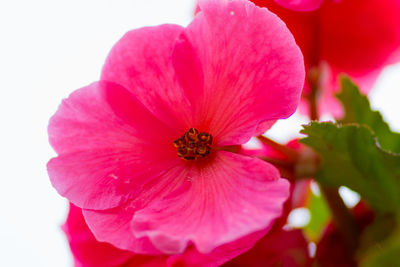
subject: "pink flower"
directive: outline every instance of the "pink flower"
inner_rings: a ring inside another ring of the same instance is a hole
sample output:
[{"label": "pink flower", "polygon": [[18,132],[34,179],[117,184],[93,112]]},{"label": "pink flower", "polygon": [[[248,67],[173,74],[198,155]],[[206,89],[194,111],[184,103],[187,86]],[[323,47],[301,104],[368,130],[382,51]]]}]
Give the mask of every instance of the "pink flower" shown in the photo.
[{"label": "pink flower", "polygon": [[49,130],[50,142],[59,155],[48,162],[48,171],[52,184],[60,194],[82,209],[86,221],[98,240],[108,242],[119,248],[139,253],[154,254],[166,253],[173,254],[181,253],[192,243],[200,253],[208,253],[218,247],[260,230],[267,229],[282,212],[282,205],[289,195],[289,183],[281,178],[276,168],[261,160],[224,151],[224,146],[241,144],[263,131],[275,120],[290,116],[297,107],[304,78],[302,55],[289,31],[275,15],[244,0],[228,1],[206,0],[200,2],[201,10],[190,25],[185,28],[173,24],[142,28],[128,32],[114,47],[107,58],[100,81],[75,91],[61,105],[50,121]]},{"label": "pink flower", "polygon": [[[219,247],[209,254],[201,254],[192,246],[183,253],[176,255],[144,255],[135,253],[117,248],[108,243],[100,242],[96,239],[88,227],[84,219],[81,209],[70,203],[70,207],[68,217],[65,223],[62,227],[67,237],[74,260],[74,267],[142,267],[165,266],[171,267],[176,266],[188,266],[195,267],[208,266],[206,267],[218,266],[229,260],[235,256],[244,252],[251,248],[255,243],[266,231],[257,232],[242,239]],[[249,245],[243,246],[242,241]]]},{"label": "pink flower", "polygon": [[[384,66],[400,60],[400,0],[350,0],[336,1],[328,0],[323,3],[319,9],[312,12],[297,12],[284,8],[269,0],[251,0],[261,7],[266,7],[271,11],[277,14],[286,24],[293,34],[304,55],[306,69],[326,63],[323,69],[325,73],[323,77],[323,90],[320,97],[322,105],[319,105],[322,113],[330,112],[338,116],[341,112],[341,107],[333,95],[338,90],[337,81],[337,75],[343,72],[351,76],[361,87],[364,93],[368,92]],[[308,93],[308,86],[306,85],[304,93]]]}]

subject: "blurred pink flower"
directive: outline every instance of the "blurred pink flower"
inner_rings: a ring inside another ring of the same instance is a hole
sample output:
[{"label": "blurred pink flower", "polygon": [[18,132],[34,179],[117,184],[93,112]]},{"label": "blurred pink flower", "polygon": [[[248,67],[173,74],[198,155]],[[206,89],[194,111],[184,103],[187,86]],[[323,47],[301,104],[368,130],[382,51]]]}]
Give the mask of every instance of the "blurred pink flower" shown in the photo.
[{"label": "blurred pink flower", "polygon": [[[337,75],[342,72],[348,74],[360,85],[363,92],[368,93],[384,66],[400,60],[400,0],[348,0],[338,1],[328,0],[324,1],[320,8],[312,12],[296,12],[282,7],[270,0],[251,0],[261,7],[266,7],[281,18],[286,24],[293,34],[304,55],[306,69],[323,65],[324,73],[322,83],[324,88],[320,96],[321,103],[320,108],[320,113],[330,112],[337,116],[341,114],[342,109],[338,102],[332,95],[338,90]],[[303,95],[307,95],[309,89],[306,84]]]},{"label": "blurred pink flower", "polygon": [[50,121],[49,130],[50,143],[59,155],[48,162],[48,172],[52,183],[59,193],[81,208],[87,223],[98,240],[108,242],[119,248],[145,254],[180,254],[192,243],[200,253],[208,253],[218,247],[268,227],[282,212],[282,206],[289,193],[289,183],[281,178],[277,168],[261,160],[221,150],[223,146],[242,144],[271,125],[272,121],[290,116],[297,107],[304,78],[304,67],[301,53],[289,31],[275,15],[244,0],[228,1],[204,0],[199,3],[201,10],[189,26],[167,25],[137,29],[129,32],[115,45],[106,61],[100,81],[73,92],[61,105]]},{"label": "blurred pink flower", "polygon": [[252,249],[222,265],[224,267],[266,267],[271,266],[294,267],[305,267],[312,266],[312,260],[309,255],[308,250],[308,244],[302,232],[300,229],[294,230],[285,230],[281,228],[277,228],[272,230],[259,241]]}]

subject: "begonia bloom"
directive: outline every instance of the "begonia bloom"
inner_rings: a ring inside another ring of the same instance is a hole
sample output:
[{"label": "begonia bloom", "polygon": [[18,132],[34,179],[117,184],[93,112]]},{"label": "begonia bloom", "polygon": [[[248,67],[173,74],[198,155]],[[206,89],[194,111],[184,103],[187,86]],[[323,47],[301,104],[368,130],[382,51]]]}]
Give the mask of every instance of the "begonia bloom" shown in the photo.
[{"label": "begonia bloom", "polygon": [[[348,0],[338,1],[328,0],[324,1],[319,9],[311,12],[297,12],[283,7],[270,0],[251,0],[261,7],[266,7],[281,18],[286,24],[294,36],[304,55],[306,69],[322,66],[325,73],[322,83],[323,88],[320,94],[320,113],[331,113],[337,116],[341,114],[341,106],[333,96],[338,89],[337,76],[341,73],[345,73],[353,78],[356,83],[360,85],[362,92],[368,93],[384,66],[396,62],[400,59],[400,0]],[[307,94],[308,88],[306,84],[304,93]]]},{"label": "begonia bloom", "polygon": [[205,0],[199,3],[201,11],[186,28],[176,25],[166,25],[142,28],[128,32],[114,47],[107,58],[100,81],[73,92],[61,105],[50,121],[49,130],[50,142],[59,156],[48,162],[48,171],[52,184],[60,194],[82,209],[86,221],[98,240],[108,242],[119,248],[139,253],[156,254],[166,253],[173,254],[181,253],[191,244],[201,253],[206,254],[223,245],[270,227],[273,220],[281,214],[283,203],[289,195],[289,183],[281,178],[277,169],[264,161],[222,150],[223,146],[243,144],[254,135],[270,126],[272,121],[290,116],[297,107],[304,78],[304,65],[301,53],[288,29],[277,16],[244,0],[227,1]]}]

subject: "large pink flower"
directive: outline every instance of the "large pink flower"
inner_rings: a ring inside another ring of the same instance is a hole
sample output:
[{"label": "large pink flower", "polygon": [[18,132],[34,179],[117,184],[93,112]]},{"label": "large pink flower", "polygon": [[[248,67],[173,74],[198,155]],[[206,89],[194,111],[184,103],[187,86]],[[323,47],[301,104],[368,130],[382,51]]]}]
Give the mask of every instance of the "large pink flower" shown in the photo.
[{"label": "large pink flower", "polygon": [[[251,0],[261,7],[266,7],[281,18],[286,24],[293,34],[304,55],[306,69],[317,66],[321,66],[321,62],[327,63],[323,69],[326,73],[323,83],[324,89],[320,98],[324,104],[320,106],[322,112],[333,112],[334,116],[340,114],[340,106],[332,95],[338,89],[337,82],[337,75],[343,72],[351,76],[360,85],[365,94],[369,91],[383,67],[400,60],[400,1],[396,0],[344,0],[340,1],[328,0],[324,1],[320,8],[311,12],[298,12],[287,9],[270,0]],[[304,91],[307,93],[307,84]]]},{"label": "large pink flower", "polygon": [[139,253],[181,253],[192,243],[200,253],[207,253],[219,246],[268,227],[282,213],[282,205],[289,193],[289,184],[272,165],[257,159],[224,151],[223,146],[242,144],[271,125],[271,121],[290,116],[297,107],[304,78],[304,67],[301,53],[292,36],[282,21],[273,14],[245,0],[228,1],[204,0],[199,3],[201,10],[190,25],[185,28],[175,25],[164,25],[139,29],[128,32],[112,49],[103,69],[101,80],[74,92],[61,105],[50,121],[49,130],[50,142],[59,155],[48,163],[48,171],[52,183],[59,193],[82,209],[86,221],[98,240],[108,242],[120,248]]}]

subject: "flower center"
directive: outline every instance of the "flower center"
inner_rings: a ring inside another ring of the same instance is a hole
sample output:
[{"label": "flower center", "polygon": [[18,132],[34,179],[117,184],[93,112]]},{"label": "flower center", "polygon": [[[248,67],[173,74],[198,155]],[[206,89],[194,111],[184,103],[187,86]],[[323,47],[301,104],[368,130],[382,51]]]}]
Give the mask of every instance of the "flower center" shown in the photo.
[{"label": "flower center", "polygon": [[209,133],[201,132],[194,128],[190,128],[185,134],[178,139],[173,142],[174,146],[177,148],[177,152],[178,156],[186,160],[194,160],[200,157],[205,157],[211,152],[212,137]]}]

